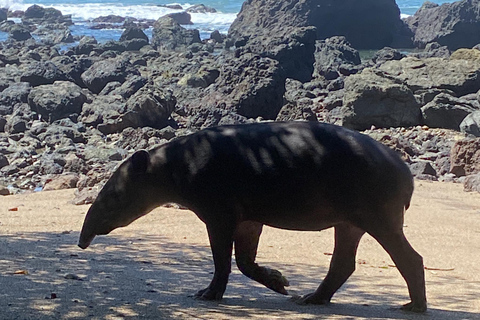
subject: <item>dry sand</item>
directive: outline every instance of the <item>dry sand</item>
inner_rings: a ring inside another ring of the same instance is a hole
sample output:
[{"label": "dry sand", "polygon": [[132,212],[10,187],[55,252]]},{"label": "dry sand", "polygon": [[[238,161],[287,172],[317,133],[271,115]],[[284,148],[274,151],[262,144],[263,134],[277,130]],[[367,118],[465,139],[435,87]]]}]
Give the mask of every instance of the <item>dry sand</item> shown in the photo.
[{"label": "dry sand", "polygon": [[[97,237],[89,249],[82,251],[76,244],[87,206],[75,206],[69,203],[73,196],[73,190],[56,191],[0,197],[0,319],[247,319],[480,319],[480,193],[463,193],[462,186],[449,183],[417,183],[412,206],[407,212],[405,233],[412,244],[423,256],[425,261],[429,311],[424,315],[405,313],[396,308],[409,300],[406,285],[384,250],[369,235],[363,238],[359,249],[356,272],[334,297],[333,303],[328,306],[298,306],[286,296],[279,295],[246,278],[234,267],[224,299],[220,302],[206,302],[194,300],[191,295],[208,284],[212,275],[213,266],[204,225],[190,211],[167,208],[160,208],[129,226],[104,237]],[[328,268],[333,242],[332,229],[321,232],[295,232],[266,228],[262,236],[258,257],[259,263],[277,268],[291,281],[290,291],[294,294],[304,294],[316,289]]]}]

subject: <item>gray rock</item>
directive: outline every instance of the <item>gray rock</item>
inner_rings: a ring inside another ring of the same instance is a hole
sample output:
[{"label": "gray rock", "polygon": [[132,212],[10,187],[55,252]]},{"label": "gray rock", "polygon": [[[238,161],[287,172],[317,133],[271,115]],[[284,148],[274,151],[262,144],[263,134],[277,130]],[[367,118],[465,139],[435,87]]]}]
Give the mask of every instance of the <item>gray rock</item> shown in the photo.
[{"label": "gray rock", "polygon": [[478,138],[473,139],[467,138],[455,142],[455,143],[451,150],[451,166],[450,173],[452,173],[459,177],[480,173],[480,139]]},{"label": "gray rock", "polygon": [[135,39],[142,39],[148,42],[149,41],[148,37],[141,28],[135,25],[134,26],[130,26],[125,29],[121,36],[119,40],[121,41],[125,41]]},{"label": "gray rock", "polygon": [[430,42],[436,42],[443,46],[447,46],[451,50],[455,50],[459,48],[470,48],[479,43],[480,43],[480,2],[477,0],[464,0],[451,3],[446,3],[440,6],[427,1],[414,15],[407,18],[406,21],[410,28],[414,33],[414,42],[416,46],[423,47]]},{"label": "gray rock", "polygon": [[9,29],[9,39],[12,39],[16,41],[25,41],[33,38],[32,37],[32,36],[27,28],[21,25],[15,24],[16,25],[12,25]]},{"label": "gray rock", "polygon": [[283,95],[285,91],[285,75],[277,60],[266,58],[252,54],[244,54],[240,58],[230,60],[223,67],[219,77],[216,82],[208,87],[206,96],[202,99],[199,105],[228,110],[248,118],[253,118],[262,117],[265,119],[275,119],[279,111],[283,105]]},{"label": "gray rock", "polygon": [[480,111],[474,111],[466,116],[462,121],[460,124],[460,131],[464,133],[471,134],[477,137],[480,137]]},{"label": "gray rock", "polygon": [[349,128],[360,130],[368,129],[373,125],[376,127],[388,127],[409,126],[418,125],[420,122],[420,108],[411,90],[400,81],[381,72],[370,69],[365,69],[361,73],[347,77],[345,80],[345,93],[342,110],[343,116],[343,125]]},{"label": "gray rock", "polygon": [[461,96],[472,93],[476,93],[480,88],[480,62],[478,61],[455,59],[431,58],[421,59],[415,57],[409,56],[397,61],[388,61],[378,67],[383,71],[404,81],[409,88],[413,91],[436,89],[447,90],[454,92],[455,96]]},{"label": "gray rock", "polygon": [[467,100],[456,98],[443,93],[438,95],[430,102],[421,108],[423,121],[427,126],[435,128],[445,128],[449,129],[460,130],[460,125],[466,116],[477,110]]},{"label": "gray rock", "polygon": [[298,27],[315,26],[317,31],[317,39],[322,40],[333,36],[342,35],[357,49],[379,49],[387,46],[408,47],[412,45],[409,39],[411,34],[400,18],[400,11],[394,0],[373,0],[361,1],[349,0],[343,1],[321,0],[308,0],[304,1],[296,0],[279,1],[275,0],[262,1],[258,0],[252,0],[244,3],[240,12],[229,30],[229,37],[236,41],[244,37],[250,37],[262,32],[266,32],[272,36],[276,34],[279,28],[290,27]]},{"label": "gray rock", "polygon": [[[357,73],[359,69],[357,66],[361,64],[361,60],[358,51],[354,49],[346,39],[347,38],[338,36],[321,41],[317,41],[315,53],[314,77],[324,76],[327,80],[332,80],[337,78],[342,74],[346,76],[352,74]],[[350,70],[351,71],[343,72],[346,70]]]},{"label": "gray rock", "polygon": [[182,11],[183,12],[179,12],[167,14],[168,15],[166,16],[171,18],[180,25],[189,25],[193,24],[191,20],[191,16],[188,12]]},{"label": "gray rock", "polygon": [[126,60],[119,58],[113,59],[102,60],[95,63],[82,74],[81,78],[90,91],[97,94],[100,93],[107,83],[114,81],[117,81],[123,83],[129,76],[138,75],[138,71]]},{"label": "gray rock", "polygon": [[41,85],[52,84],[56,81],[65,81],[70,80],[61,69],[59,69],[51,60],[46,62],[36,62],[30,65],[27,71],[23,72],[20,78],[20,82],[28,82],[31,86],[35,87]]},{"label": "gray rock", "polygon": [[79,86],[71,82],[62,81],[58,81],[50,85],[44,85],[36,87],[31,91],[28,97],[28,102],[32,110],[41,115],[43,119],[48,121],[51,123],[56,120],[68,117],[73,114],[81,114],[83,104],[87,101],[87,97]]},{"label": "gray rock", "polygon": [[155,22],[153,30],[152,39],[152,45],[159,48],[170,50],[177,50],[184,49],[188,46],[194,43],[201,43],[200,35],[198,30],[188,30],[180,26],[173,18],[166,16],[160,18]]},{"label": "gray rock", "polygon": [[28,96],[30,92],[31,88],[30,84],[25,82],[21,82],[19,83],[13,83],[8,87],[0,93],[0,114],[3,115],[11,114],[13,111],[13,106],[18,103],[26,103],[28,100]]},{"label": "gray rock", "polygon": [[398,60],[400,60],[405,57],[405,54],[401,53],[399,50],[388,47],[386,47],[376,52],[372,59],[373,62],[377,64],[382,64],[387,61]]}]

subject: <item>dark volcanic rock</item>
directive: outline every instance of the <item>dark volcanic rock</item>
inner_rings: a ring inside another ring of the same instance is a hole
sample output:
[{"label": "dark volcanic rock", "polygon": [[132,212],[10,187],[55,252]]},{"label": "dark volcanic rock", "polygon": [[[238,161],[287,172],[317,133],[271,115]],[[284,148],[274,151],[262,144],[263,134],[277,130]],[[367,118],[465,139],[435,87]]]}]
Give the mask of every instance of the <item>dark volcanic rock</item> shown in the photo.
[{"label": "dark volcanic rock", "polygon": [[168,17],[172,18],[176,22],[181,25],[189,25],[193,24],[191,20],[191,15],[188,13],[184,11],[182,12],[180,12],[167,14]]},{"label": "dark volcanic rock", "polygon": [[81,114],[82,106],[87,100],[87,98],[80,87],[71,82],[58,81],[50,85],[44,85],[33,88],[28,97],[28,101],[31,108],[36,112],[41,115],[44,120],[48,120],[50,122],[67,117],[73,114]]},{"label": "dark volcanic rock", "polygon": [[259,30],[264,30],[271,35],[276,35],[276,29],[288,26],[300,27],[313,26],[317,28],[317,39],[325,39],[333,36],[342,35],[357,49],[378,49],[388,46],[408,47],[410,34],[400,17],[400,12],[394,0],[369,0],[365,1],[347,0],[342,1],[332,0],[288,0],[284,1],[270,0],[263,1],[259,0],[249,0],[244,2],[241,10],[236,19],[231,26],[229,32],[229,37],[236,40],[256,35]]},{"label": "dark volcanic rock", "polygon": [[342,36],[333,37],[316,43],[314,73],[315,77],[322,76],[329,80],[337,79],[341,74],[347,76],[355,73],[359,70],[357,66],[361,64],[361,60],[358,51],[351,47],[346,38]]},{"label": "dark volcanic rock", "polygon": [[107,134],[119,132],[128,127],[134,128],[147,126],[155,128],[161,128],[165,126],[168,118],[175,108],[176,100],[170,91],[162,90],[153,86],[147,85],[138,91],[125,102],[120,96],[102,96],[96,99],[90,104],[86,104],[83,109],[81,119],[84,124],[98,128],[102,133]]},{"label": "dark volcanic rock", "polygon": [[315,37],[316,39],[315,29],[311,27],[289,27],[282,29],[278,29],[276,35],[271,35],[265,34],[252,37],[246,42],[244,48],[238,51],[236,55],[240,55],[244,52],[254,53],[264,57],[272,58],[278,61],[283,69],[286,77],[305,82],[312,80],[313,66],[315,59],[314,55],[315,49]]},{"label": "dark volcanic rock", "polygon": [[217,11],[215,8],[209,7],[202,4],[196,4],[186,9],[186,12],[193,13],[216,13]]},{"label": "dark volcanic rock", "polygon": [[155,22],[153,30],[152,41],[152,45],[160,48],[172,50],[184,48],[192,44],[197,43],[201,43],[200,35],[198,30],[188,30],[180,26],[173,18],[166,16],[160,18]]},{"label": "dark volcanic rock", "polygon": [[460,131],[464,133],[471,134],[477,137],[480,137],[480,111],[475,111],[466,116],[462,121],[460,125]]},{"label": "dark volcanic rock", "polygon": [[235,112],[245,117],[250,118],[262,117],[265,119],[275,119],[279,111],[283,105],[283,95],[285,91],[285,75],[283,70],[279,65],[278,61],[268,58],[263,58],[257,55],[251,54],[244,54],[240,58],[232,60],[228,64],[223,66],[219,77],[215,83],[207,88],[207,95],[201,100],[200,105],[219,108]]},{"label": "dark volcanic rock", "polygon": [[414,42],[417,46],[422,47],[431,42],[436,42],[443,46],[447,46],[451,50],[455,50],[459,48],[470,48],[479,43],[480,43],[480,0],[463,0],[450,3],[446,3],[440,6],[428,1],[412,16],[408,17],[406,21],[409,26],[414,33]]},{"label": "dark volcanic rock", "polygon": [[138,73],[129,62],[120,58],[116,59],[112,59],[102,60],[95,63],[81,75],[81,78],[90,91],[99,94],[108,82],[117,81],[122,83],[126,80],[128,76],[134,75],[138,75]]},{"label": "dark volcanic rock", "polygon": [[11,114],[13,111],[13,106],[18,103],[26,103],[29,94],[31,89],[30,83],[23,82],[18,83],[14,83],[12,84],[0,93],[0,114],[3,115]]},{"label": "dark volcanic rock", "polygon": [[429,58],[421,59],[412,56],[408,56],[400,60],[388,61],[381,65],[379,69],[402,80],[413,92],[424,90],[438,89],[443,90],[449,90],[453,92],[455,96],[461,96],[472,93],[476,93],[480,88],[480,61],[457,59]]},{"label": "dark volcanic rock", "polygon": [[23,41],[27,40],[32,39],[32,35],[31,34],[27,28],[21,25],[16,24],[9,28],[9,38],[18,41]]},{"label": "dark volcanic rock", "polygon": [[7,20],[7,10],[5,10],[2,8],[0,8],[0,22],[3,21]]},{"label": "dark volcanic rock", "polygon": [[28,24],[36,24],[55,23],[67,25],[72,25],[73,23],[70,15],[62,15],[61,11],[53,8],[46,8],[36,5],[34,5],[26,9],[23,19],[22,17],[22,22]]},{"label": "dark volcanic rock", "polygon": [[143,39],[147,41],[148,44],[148,37],[140,27],[136,26],[128,26],[124,31],[121,36],[119,40],[122,41],[130,40],[135,39]]},{"label": "dark volcanic rock", "polygon": [[430,102],[421,108],[424,123],[430,127],[445,128],[449,129],[460,130],[460,125],[461,123],[467,115],[477,110],[475,107],[466,100],[453,97],[450,95],[443,93],[438,95]]},{"label": "dark volcanic rock", "polygon": [[27,71],[26,71],[21,75],[20,80],[22,82],[28,82],[32,87],[48,84],[52,84],[56,81],[61,81],[70,80],[53,62],[49,61],[45,62],[38,62],[31,64]]},{"label": "dark volcanic rock", "polygon": [[343,104],[343,125],[349,128],[360,130],[364,130],[369,128],[373,125],[376,127],[388,127],[409,126],[418,125],[420,122],[420,108],[411,90],[399,80],[374,69],[365,69],[361,73],[347,77],[345,80],[345,94]]}]

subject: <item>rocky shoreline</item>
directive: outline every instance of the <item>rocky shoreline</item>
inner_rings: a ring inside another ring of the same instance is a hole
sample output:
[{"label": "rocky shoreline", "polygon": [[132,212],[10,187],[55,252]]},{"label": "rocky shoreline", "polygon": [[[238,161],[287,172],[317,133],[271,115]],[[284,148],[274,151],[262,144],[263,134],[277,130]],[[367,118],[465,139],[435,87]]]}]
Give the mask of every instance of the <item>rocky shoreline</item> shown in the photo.
[{"label": "rocky shoreline", "polygon": [[[292,11],[303,18],[298,25],[268,24],[254,32],[249,13],[256,8],[257,1],[247,1],[227,36],[214,32],[209,39],[201,40],[197,30],[184,29],[173,16],[162,17],[153,23],[153,37],[149,39],[140,25],[133,22],[127,25],[120,40],[98,43],[93,37],[82,37],[76,45],[60,52],[56,44],[70,41],[68,16],[36,6],[23,14],[22,24],[0,23],[0,29],[10,32],[10,39],[0,43],[0,172],[1,194],[78,187],[77,203],[89,202],[116,165],[135,150],[150,148],[207,127],[259,121],[323,121],[362,131],[398,151],[405,159],[417,179],[449,181],[465,183],[466,189],[480,191],[480,150],[480,51],[477,47],[447,43],[440,37],[428,40],[415,36],[408,37],[408,21],[394,21],[394,32],[404,40],[393,37],[389,44],[406,43],[405,39],[422,49],[410,54],[387,46],[379,50],[371,58],[362,60],[356,48],[343,36],[330,36],[319,40],[318,28],[309,24],[311,12],[302,7]],[[419,11],[431,15],[434,9],[445,11],[444,6],[426,6]],[[423,24],[420,14],[412,17],[417,33]],[[36,41],[30,34],[44,29],[45,38]],[[458,3],[480,7],[479,1],[464,1]],[[299,1],[285,1],[300,6]],[[368,47],[376,50],[377,43]]]}]

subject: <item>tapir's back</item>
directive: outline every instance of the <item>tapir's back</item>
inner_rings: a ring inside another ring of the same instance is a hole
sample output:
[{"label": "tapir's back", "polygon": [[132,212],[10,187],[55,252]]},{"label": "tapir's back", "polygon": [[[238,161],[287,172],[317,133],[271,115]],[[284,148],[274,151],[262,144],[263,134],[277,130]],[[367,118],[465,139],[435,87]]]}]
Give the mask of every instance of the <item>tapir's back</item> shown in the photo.
[{"label": "tapir's back", "polygon": [[282,212],[317,211],[322,210],[326,214],[340,215],[390,197],[402,197],[407,206],[413,189],[410,171],[403,161],[395,153],[369,137],[341,127],[313,122],[290,122],[288,123],[267,123],[211,128],[173,142],[167,149],[167,156],[172,159],[170,168],[182,190],[184,199],[191,197],[190,202],[199,202],[224,207],[230,204],[243,214],[263,215],[267,221],[269,215],[278,215]]}]

